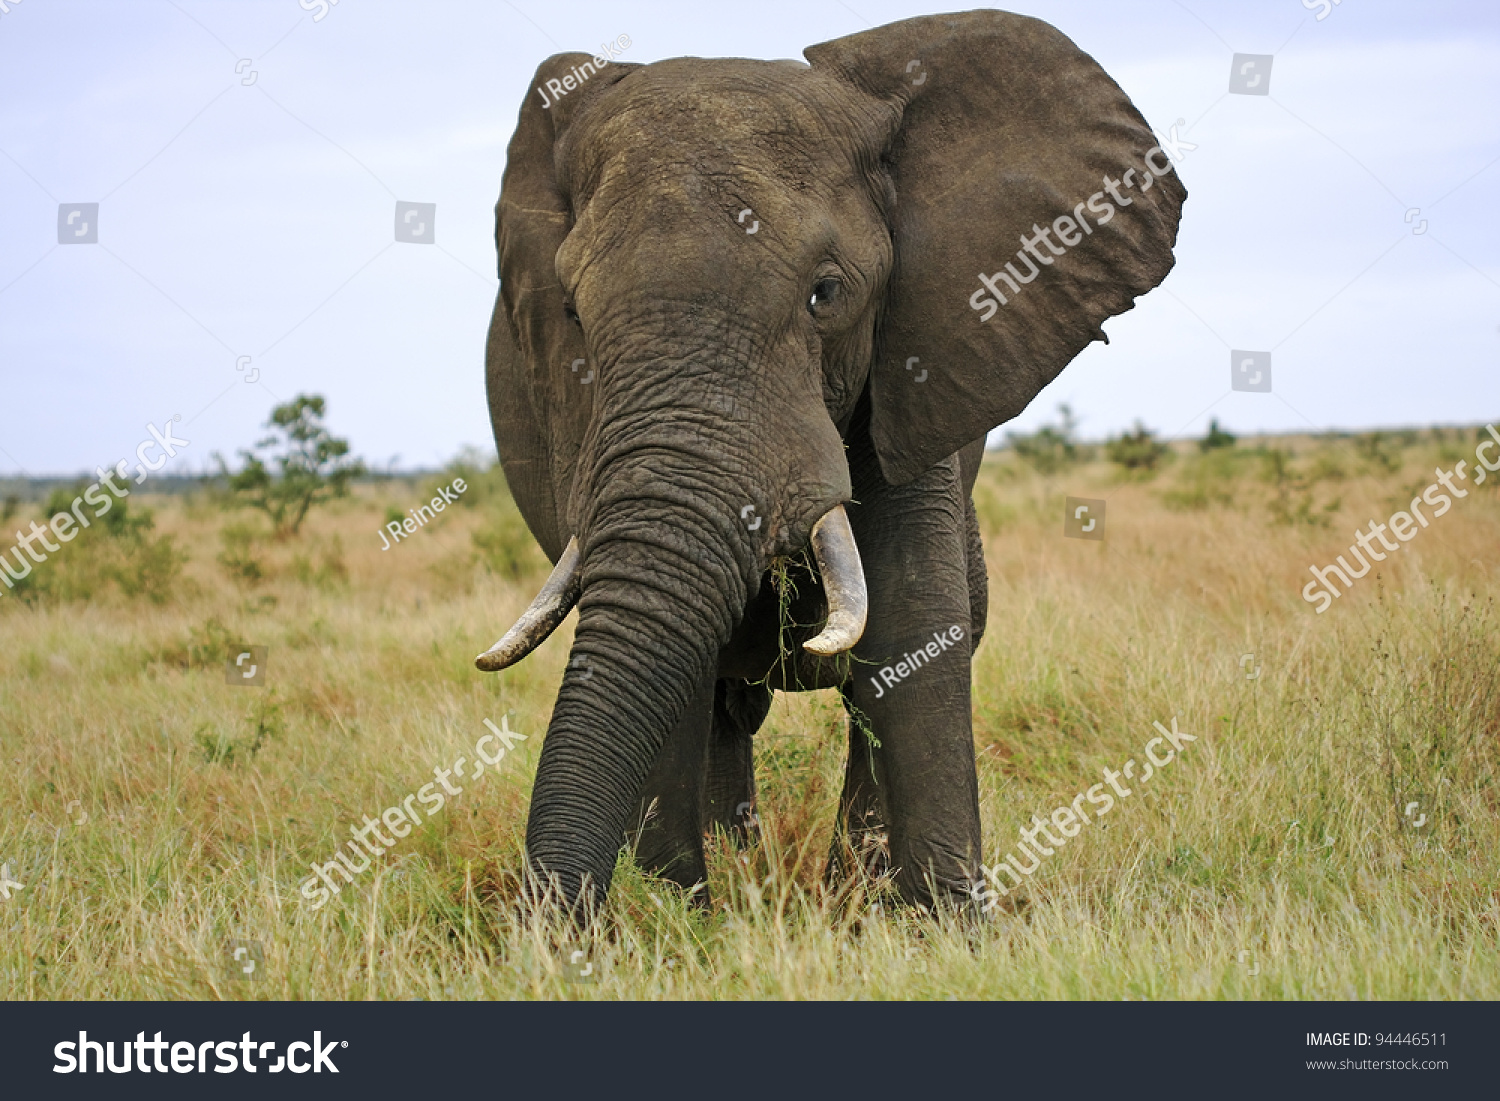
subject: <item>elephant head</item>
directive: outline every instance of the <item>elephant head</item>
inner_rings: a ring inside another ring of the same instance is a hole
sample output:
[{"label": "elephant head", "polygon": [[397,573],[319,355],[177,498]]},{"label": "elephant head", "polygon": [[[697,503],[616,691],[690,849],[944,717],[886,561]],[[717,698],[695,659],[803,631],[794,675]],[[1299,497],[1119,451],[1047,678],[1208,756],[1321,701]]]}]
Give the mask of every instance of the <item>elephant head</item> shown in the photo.
[{"label": "elephant head", "polygon": [[577,604],[576,639],[541,755],[526,838],[530,865],[586,911],[603,898],[637,793],[668,731],[707,679],[771,558],[803,549],[819,523],[819,561],[835,612],[821,652],[847,649],[858,635],[859,565],[840,507],[852,494],[846,447],[872,447],[885,480],[900,486],[1019,412],[1115,316],[1167,275],[1184,190],[1138,112],[1100,67],[1053,27],[1020,15],[986,11],[913,19],[808,48],[809,62],[679,59],[635,66],[564,53],[542,63],[532,85],[566,95],[529,94],[512,141],[496,216],[501,286],[487,351],[489,401],[504,470],[527,522],[557,568],[538,602],[478,664],[492,670],[521,659]]}]

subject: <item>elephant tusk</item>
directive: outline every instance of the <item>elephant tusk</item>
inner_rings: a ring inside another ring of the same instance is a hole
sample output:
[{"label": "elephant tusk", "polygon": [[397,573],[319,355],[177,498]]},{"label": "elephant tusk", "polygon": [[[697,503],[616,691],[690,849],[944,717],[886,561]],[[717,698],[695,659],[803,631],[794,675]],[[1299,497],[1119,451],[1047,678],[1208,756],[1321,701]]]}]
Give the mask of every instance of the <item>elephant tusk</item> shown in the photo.
[{"label": "elephant tusk", "polygon": [[845,509],[839,504],[822,517],[813,527],[811,539],[813,551],[823,582],[829,608],[828,619],[821,633],[803,644],[807,651],[820,656],[833,656],[850,650],[860,639],[865,629],[868,610],[868,595],[860,556]]},{"label": "elephant tusk", "polygon": [[520,661],[545,641],[566,617],[580,597],[580,554],[576,536],[570,539],[547,581],[529,607],[506,634],[487,651],[475,659],[476,668],[488,672],[499,671]]}]

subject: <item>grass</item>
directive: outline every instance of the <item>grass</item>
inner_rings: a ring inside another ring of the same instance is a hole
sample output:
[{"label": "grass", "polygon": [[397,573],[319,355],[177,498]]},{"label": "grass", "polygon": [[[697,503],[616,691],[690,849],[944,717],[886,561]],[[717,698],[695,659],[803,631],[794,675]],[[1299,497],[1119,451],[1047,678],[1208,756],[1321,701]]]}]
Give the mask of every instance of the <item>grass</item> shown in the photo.
[{"label": "grass", "polygon": [[[1173,453],[1147,478],[1092,461],[1041,474],[1010,453],[988,458],[977,491],[991,576],[989,629],[975,659],[974,724],[988,864],[1013,847],[1019,830],[1140,753],[1158,719],[1197,736],[1170,767],[1051,857],[978,931],[913,916],[865,883],[829,895],[819,887],[848,735],[833,692],[779,696],[756,745],[763,842],[743,854],[715,840],[710,862],[714,912],[696,913],[677,891],[621,862],[605,929],[576,945],[521,924],[514,909],[528,795],[570,628],[512,671],[482,676],[471,662],[521,612],[547,571],[502,491],[476,483],[471,500],[385,552],[375,529],[430,496],[429,486],[382,482],[312,515],[300,538],[279,542],[198,497],[150,500],[157,533],[187,560],[163,603],[103,581],[86,602],[39,587],[28,600],[0,595],[0,860],[23,886],[0,903],[0,998],[1093,998],[1500,998],[1499,611],[1494,607],[1500,504],[1492,482],[1473,491],[1320,616],[1298,596],[1310,564],[1326,564],[1371,517],[1383,518],[1474,444],[1468,431],[1359,439],[1285,439],[1204,454]],[[400,800],[470,748],[500,716],[529,738],[320,910],[309,911],[297,887],[361,820]],[[1064,495],[1108,498],[1105,542],[1062,538]],[[229,687],[225,653],[241,643],[269,646],[267,688]],[[259,947],[253,981],[231,959],[235,941]],[[22,502],[21,525],[41,511]]]}]

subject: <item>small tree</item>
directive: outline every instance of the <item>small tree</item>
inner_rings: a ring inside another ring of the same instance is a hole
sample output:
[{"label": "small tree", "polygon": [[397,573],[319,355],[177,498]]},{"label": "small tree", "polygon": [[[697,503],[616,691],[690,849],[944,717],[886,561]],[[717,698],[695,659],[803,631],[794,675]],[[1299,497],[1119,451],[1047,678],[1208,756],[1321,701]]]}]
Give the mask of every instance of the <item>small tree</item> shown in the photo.
[{"label": "small tree", "polygon": [[278,449],[269,456],[278,471],[274,477],[264,460],[251,451],[241,450],[246,465],[238,472],[231,474],[222,457],[216,455],[222,476],[226,477],[231,501],[238,505],[260,509],[268,515],[279,539],[296,534],[312,506],[347,494],[350,481],[367,471],[361,459],[348,459],[349,441],[334,437],[322,422],[326,400],[320,395],[298,395],[293,401],[275,406],[266,426],[272,433],[257,443],[257,449]]}]

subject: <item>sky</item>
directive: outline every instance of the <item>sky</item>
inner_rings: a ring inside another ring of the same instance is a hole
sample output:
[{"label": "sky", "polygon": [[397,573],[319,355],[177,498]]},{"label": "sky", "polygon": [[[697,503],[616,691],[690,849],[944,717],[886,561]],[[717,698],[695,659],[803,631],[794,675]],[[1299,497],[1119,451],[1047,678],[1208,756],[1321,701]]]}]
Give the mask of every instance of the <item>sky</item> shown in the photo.
[{"label": "sky", "polygon": [[[496,290],[493,214],[510,134],[537,65],[550,54],[629,38],[618,59],[646,63],[674,56],[800,58],[804,46],[949,7],[906,2],[592,3],[569,0],[341,0],[0,0],[0,476],[52,476],[90,471],[130,454],[169,420],[184,445],[165,470],[188,474],[255,442],[273,405],[304,392],[327,396],[329,426],[377,469],[440,466],[466,446],[493,447],[484,394],[483,345]],[[1168,438],[1202,435],[1211,416],[1238,434],[1500,420],[1500,258],[1500,6],[1491,1],[1271,0],[1061,0],[1010,5],[1053,24],[1101,62],[1160,135],[1177,126],[1184,154],[1176,169],[1189,189],[1172,274],[1129,312],[1105,324],[1112,343],[1091,345],[1007,429],[1033,431],[1068,402],[1088,439],[1144,424]],[[1235,391],[1230,352],[1270,352],[1271,392]],[[1265,95],[1230,93],[1235,54],[1272,55]],[[431,222],[429,244],[397,241],[397,203],[433,204],[404,225]]]}]

